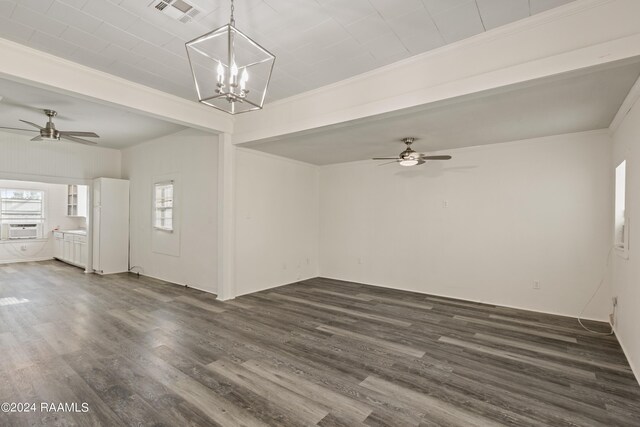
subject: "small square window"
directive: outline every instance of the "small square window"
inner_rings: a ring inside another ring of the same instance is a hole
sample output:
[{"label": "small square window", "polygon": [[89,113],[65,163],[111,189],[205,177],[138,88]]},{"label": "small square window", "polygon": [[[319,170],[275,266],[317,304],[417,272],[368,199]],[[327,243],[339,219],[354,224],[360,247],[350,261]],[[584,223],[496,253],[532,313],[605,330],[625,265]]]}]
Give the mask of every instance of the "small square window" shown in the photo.
[{"label": "small square window", "polygon": [[174,185],[173,181],[154,183],[154,228],[159,230],[168,231],[173,231],[173,219],[174,197]]}]

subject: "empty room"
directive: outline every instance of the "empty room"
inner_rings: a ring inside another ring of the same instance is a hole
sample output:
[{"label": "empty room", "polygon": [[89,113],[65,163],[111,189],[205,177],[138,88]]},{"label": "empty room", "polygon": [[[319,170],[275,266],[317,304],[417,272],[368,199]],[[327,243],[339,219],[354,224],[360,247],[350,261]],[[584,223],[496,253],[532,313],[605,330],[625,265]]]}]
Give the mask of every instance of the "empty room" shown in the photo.
[{"label": "empty room", "polygon": [[640,0],[0,0],[0,426],[640,426]]}]

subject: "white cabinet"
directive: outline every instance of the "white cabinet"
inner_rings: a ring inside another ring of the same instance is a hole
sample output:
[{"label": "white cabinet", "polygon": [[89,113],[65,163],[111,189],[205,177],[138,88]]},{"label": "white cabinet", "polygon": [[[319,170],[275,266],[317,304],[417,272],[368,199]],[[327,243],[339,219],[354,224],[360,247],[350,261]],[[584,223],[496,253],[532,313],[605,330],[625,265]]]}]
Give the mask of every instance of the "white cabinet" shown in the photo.
[{"label": "white cabinet", "polygon": [[63,261],[72,262],[73,260],[73,243],[74,245],[73,237],[75,237],[71,234],[64,234],[63,245],[63,255],[62,259]]},{"label": "white cabinet", "polygon": [[83,185],[67,185],[67,216],[87,217],[87,206],[88,202],[87,197],[87,186]]},{"label": "white cabinet", "polygon": [[54,257],[67,263],[80,267],[86,268],[88,259],[87,238],[85,235],[81,235],[72,232],[56,231],[54,234]]},{"label": "white cabinet", "polygon": [[76,235],[75,234],[73,244],[73,264],[81,266],[86,266],[87,260],[87,249],[86,236]]},{"label": "white cabinet", "polygon": [[119,273],[128,271],[129,255],[129,181],[120,179],[98,178],[93,181],[93,239],[92,264],[95,272],[101,274]]},{"label": "white cabinet", "polygon": [[58,259],[62,259],[63,257],[63,245],[64,245],[63,241],[64,237],[63,233],[59,232],[53,232],[54,244],[54,257]]}]

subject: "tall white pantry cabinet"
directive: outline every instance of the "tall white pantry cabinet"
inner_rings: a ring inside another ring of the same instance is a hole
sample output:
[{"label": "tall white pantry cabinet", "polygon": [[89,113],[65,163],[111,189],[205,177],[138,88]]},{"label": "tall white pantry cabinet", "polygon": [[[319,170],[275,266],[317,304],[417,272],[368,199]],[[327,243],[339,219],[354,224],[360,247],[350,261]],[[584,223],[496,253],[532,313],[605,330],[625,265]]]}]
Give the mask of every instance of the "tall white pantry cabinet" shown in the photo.
[{"label": "tall white pantry cabinet", "polygon": [[129,254],[129,181],[120,179],[98,178],[93,180],[93,270],[99,274],[107,274],[128,272]]}]

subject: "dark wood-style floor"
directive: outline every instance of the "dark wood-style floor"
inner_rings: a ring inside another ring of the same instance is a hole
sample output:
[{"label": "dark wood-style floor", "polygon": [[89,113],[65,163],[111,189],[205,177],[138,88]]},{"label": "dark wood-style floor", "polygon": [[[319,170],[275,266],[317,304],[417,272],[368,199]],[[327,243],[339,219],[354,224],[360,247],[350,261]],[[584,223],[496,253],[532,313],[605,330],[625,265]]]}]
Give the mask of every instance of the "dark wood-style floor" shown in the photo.
[{"label": "dark wood-style floor", "polygon": [[84,274],[81,270],[53,261],[0,266],[0,402],[55,403],[88,403],[88,413],[0,413],[0,425],[165,425],[169,426],[212,425],[316,425],[329,426],[388,425],[458,426],[525,425],[640,426],[640,391],[615,337],[589,335],[573,319],[324,279],[316,279],[250,295],[223,304],[210,294],[128,274],[105,277]]}]

